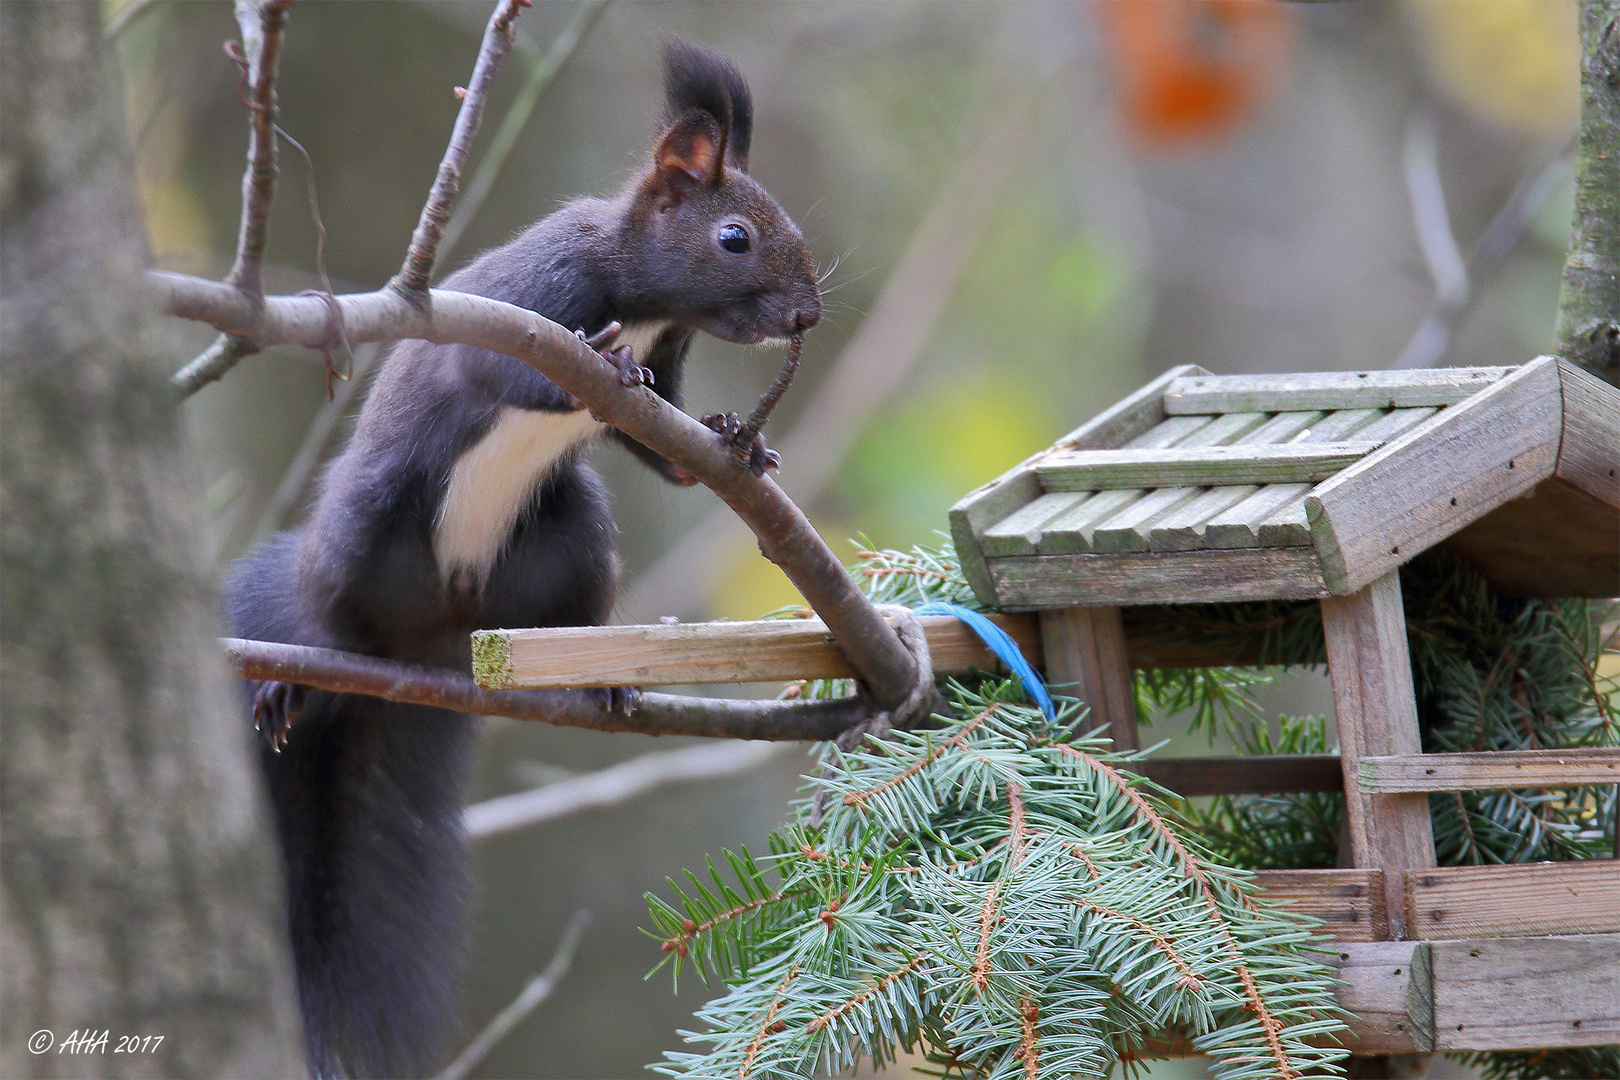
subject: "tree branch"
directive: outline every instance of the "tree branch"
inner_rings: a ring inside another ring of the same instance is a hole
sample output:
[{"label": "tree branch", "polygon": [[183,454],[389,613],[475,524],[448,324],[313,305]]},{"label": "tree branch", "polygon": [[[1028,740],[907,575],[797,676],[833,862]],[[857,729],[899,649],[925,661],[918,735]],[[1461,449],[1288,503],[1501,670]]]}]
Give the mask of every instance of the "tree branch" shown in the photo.
[{"label": "tree branch", "polygon": [[[503,118],[465,189],[462,198],[445,226],[438,248],[438,260],[447,259],[486,199],[540,98],[594,27],[609,0],[585,0],[572,21],[559,33],[544,56],[531,57],[528,78]],[[520,51],[533,54],[533,46],[519,45]]]},{"label": "tree branch", "polygon": [[1582,48],[1580,142],[1577,159],[1575,205],[1570,244],[1564,270],[1555,330],[1557,352],[1611,383],[1620,386],[1620,13],[1615,0],[1581,0],[1579,17]]},{"label": "tree branch", "polygon": [[513,23],[522,9],[533,5],[531,0],[500,0],[487,26],[472,76],[463,94],[461,107],[433,186],[413,235],[401,270],[390,284],[414,296],[424,295],[427,291],[439,243],[459,189],[461,173],[480,123],[483,105],[500,65],[512,47],[514,36]]},{"label": "tree branch", "polygon": [[[251,298],[263,297],[262,269],[267,244],[268,224],[277,173],[275,131],[277,111],[275,88],[283,30],[292,0],[236,0],[236,17],[241,31],[243,51],[239,56],[227,41],[226,54],[242,66],[241,102],[249,113],[249,143],[242,185],[242,207],[236,256],[226,282]],[[260,350],[254,342],[237,335],[223,334],[170,379],[183,399],[222,376],[243,358]]]},{"label": "tree branch", "polygon": [[[350,343],[416,337],[440,344],[460,343],[521,359],[584,402],[603,420],[685,469],[717,493],[755,531],[762,552],[784,572],[825,622],[867,685],[875,705],[890,709],[907,698],[918,676],[915,660],[800,511],[769,476],[757,478],[735,461],[725,440],[644,387],[622,387],[617,370],[575,335],[532,311],[491,299],[451,291],[431,290],[429,304],[417,307],[395,289],[335,297]],[[152,272],[148,276],[166,313],[207,323],[263,344],[320,345],[329,335],[330,313],[325,297],[270,297],[256,303],[228,285],[166,272]]]},{"label": "tree branch", "polygon": [[280,681],[340,693],[354,693],[470,714],[496,716],[604,731],[775,741],[828,741],[873,713],[871,706],[860,698],[805,702],[796,701],[713,699],[654,693],[643,693],[632,712],[611,708],[602,692],[585,690],[485,691],[463,673],[328,649],[230,638],[220,639],[234,674],[243,679]]},{"label": "tree branch", "polygon": [[464,827],[470,838],[482,840],[588,810],[617,805],[667,785],[724,777],[754,770],[788,749],[784,743],[736,742],[727,741],[686,747],[671,751],[653,751],[584,775],[569,777],[543,786],[487,800],[465,808]]}]

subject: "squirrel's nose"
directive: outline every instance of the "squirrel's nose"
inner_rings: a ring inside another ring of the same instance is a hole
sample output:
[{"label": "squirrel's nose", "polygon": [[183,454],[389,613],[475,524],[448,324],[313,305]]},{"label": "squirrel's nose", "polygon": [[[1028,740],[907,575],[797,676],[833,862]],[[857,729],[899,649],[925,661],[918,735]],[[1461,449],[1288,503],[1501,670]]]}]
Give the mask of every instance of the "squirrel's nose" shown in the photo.
[{"label": "squirrel's nose", "polygon": [[821,307],[819,297],[812,297],[807,303],[799,308],[795,314],[795,331],[801,331],[807,330],[818,324],[821,316]]}]

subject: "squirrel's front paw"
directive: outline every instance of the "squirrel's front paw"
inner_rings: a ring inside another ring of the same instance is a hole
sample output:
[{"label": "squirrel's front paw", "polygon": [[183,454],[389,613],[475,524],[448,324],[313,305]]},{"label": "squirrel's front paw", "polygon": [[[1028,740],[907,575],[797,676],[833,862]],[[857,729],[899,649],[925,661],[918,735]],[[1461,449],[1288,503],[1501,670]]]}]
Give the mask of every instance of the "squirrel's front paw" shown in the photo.
[{"label": "squirrel's front paw", "polygon": [[730,440],[735,439],[742,429],[742,422],[737,411],[726,413],[713,413],[704,415],[700,420],[706,427]]},{"label": "squirrel's front paw", "polygon": [[291,727],[307,699],[308,687],[277,681],[263,681],[255,690],[252,713],[255,728],[265,739],[268,745],[278,753],[287,743]]},{"label": "squirrel's front paw", "polygon": [[624,345],[602,354],[618,369],[620,384],[627,387],[644,386],[652,386],[655,380],[655,373],[650,369],[635,362],[631,346]]}]

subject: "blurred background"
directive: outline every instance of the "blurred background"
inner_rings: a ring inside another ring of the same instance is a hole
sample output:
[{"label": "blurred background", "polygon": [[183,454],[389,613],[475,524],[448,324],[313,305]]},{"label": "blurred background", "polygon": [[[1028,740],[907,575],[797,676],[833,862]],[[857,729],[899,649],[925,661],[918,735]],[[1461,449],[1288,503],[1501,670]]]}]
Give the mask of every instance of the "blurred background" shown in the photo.
[{"label": "blurred background", "polygon": [[[795,3],[540,0],[519,22],[521,43],[500,75],[471,164],[489,189],[441,266],[456,266],[580,193],[609,193],[643,167],[661,112],[659,40],[673,32],[718,46],[746,73],[757,103],[752,171],[801,225],[826,277],[827,316],[807,340],[801,372],[767,432],[785,459],[779,480],[844,556],[858,533],[885,548],[938,542],[949,504],[1172,365],[1192,362],[1219,373],[1521,363],[1549,346],[1570,209],[1577,66],[1574,5],[1560,0],[1281,4],[1263,0]],[[757,843],[783,818],[807,758],[785,749],[750,765],[479,843],[479,923],[462,1018],[475,1033],[545,966],[576,909],[595,915],[560,990],[495,1049],[474,1076],[631,1077],[673,1045],[705,991],[695,979],[642,978],[660,957],[641,894],[722,848]],[[396,270],[443,149],[491,5],[486,0],[303,2],[291,12],[279,82],[282,127],[309,155],[283,143],[267,280],[278,293],[319,287],[309,180],[318,192],[325,269],[337,291],[377,288]],[[238,35],[228,2],[110,3],[152,242],[161,266],[220,278],[234,249],[246,126],[223,42]],[[187,406],[219,566],[302,515],[319,462],[340,445],[363,392],[363,374],[328,403],[319,354],[277,349],[250,359]],[[626,574],[617,620],[753,618],[798,597],[708,491],[667,487],[614,446],[590,451],[613,491]],[[490,720],[474,798],[564,781],[677,743]],[[782,352],[699,340],[688,373],[691,413],[746,408],[777,373]],[[1325,690],[1307,676],[1275,707],[1325,712]],[[206,346],[211,331],[175,325],[176,367]],[[501,168],[480,167],[504,122],[515,138]],[[1171,1062],[1153,1076],[1203,1076],[1197,1062]],[[547,56],[563,64],[535,97]]]}]

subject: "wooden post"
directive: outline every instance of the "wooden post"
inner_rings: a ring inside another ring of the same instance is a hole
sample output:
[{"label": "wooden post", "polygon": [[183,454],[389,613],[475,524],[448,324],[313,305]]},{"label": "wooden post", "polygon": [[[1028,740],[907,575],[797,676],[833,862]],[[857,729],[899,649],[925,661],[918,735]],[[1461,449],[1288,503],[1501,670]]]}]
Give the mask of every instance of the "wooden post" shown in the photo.
[{"label": "wooden post", "polygon": [[1047,682],[1058,693],[1079,698],[1090,706],[1092,727],[1108,725],[1114,749],[1122,751],[1138,749],[1135,698],[1120,608],[1113,606],[1080,606],[1042,610],[1039,614]]},{"label": "wooden post", "polygon": [[1405,870],[1435,866],[1432,828],[1426,793],[1363,795],[1359,782],[1360,762],[1364,757],[1421,753],[1421,745],[1398,572],[1392,570],[1355,593],[1320,601],[1341,751],[1351,858],[1355,867],[1383,869],[1386,908],[1392,939],[1406,938],[1409,923],[1405,897]]}]

